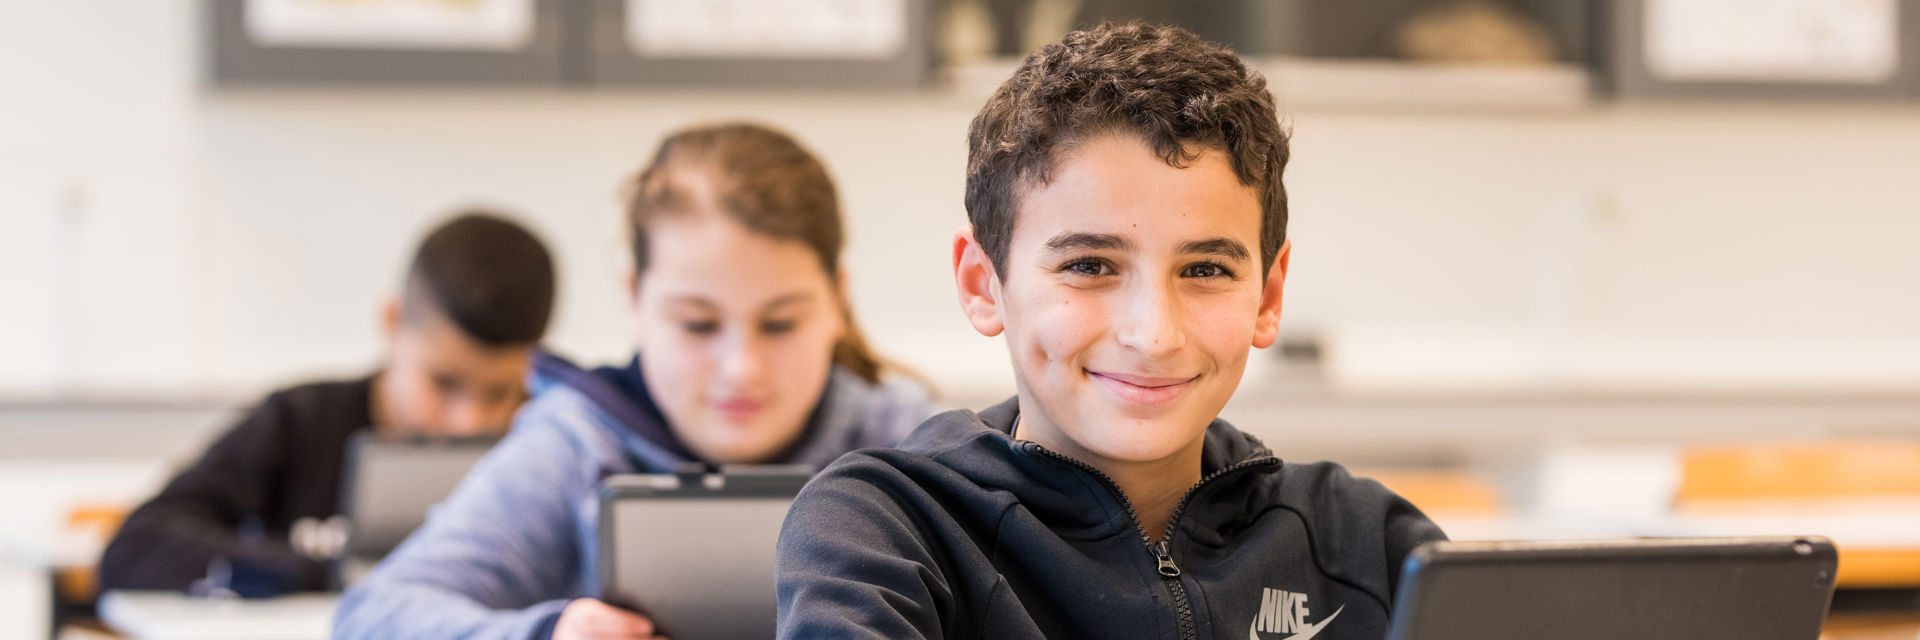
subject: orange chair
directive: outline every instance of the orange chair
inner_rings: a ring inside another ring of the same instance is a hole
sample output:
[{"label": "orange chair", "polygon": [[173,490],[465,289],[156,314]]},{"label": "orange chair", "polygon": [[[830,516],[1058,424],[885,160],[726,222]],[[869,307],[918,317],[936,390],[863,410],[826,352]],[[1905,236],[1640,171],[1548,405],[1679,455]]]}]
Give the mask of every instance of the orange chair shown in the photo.
[{"label": "orange chair", "polygon": [[[99,541],[103,544],[112,538],[130,512],[130,508],[123,504],[89,504],[69,509],[66,525],[68,535],[82,536]],[[94,563],[80,566],[55,567],[54,574],[56,597],[61,604],[86,605],[95,601],[99,595],[97,569]]]},{"label": "orange chair", "polygon": [[[1849,503],[1865,505],[1911,504],[1920,510],[1920,442],[1853,441],[1798,444],[1752,444],[1695,448],[1683,453],[1681,481],[1674,500],[1675,513],[1707,515],[1793,515],[1817,507],[1829,511]],[[1850,547],[1842,547],[1836,583],[1842,587],[1908,587],[1920,585],[1920,546],[1905,548]]]},{"label": "orange chair", "polygon": [[1355,474],[1375,479],[1416,506],[1429,516],[1452,516],[1487,517],[1499,515],[1504,511],[1504,502],[1498,489],[1483,477],[1469,472],[1438,470],[1396,470],[1359,471]]}]

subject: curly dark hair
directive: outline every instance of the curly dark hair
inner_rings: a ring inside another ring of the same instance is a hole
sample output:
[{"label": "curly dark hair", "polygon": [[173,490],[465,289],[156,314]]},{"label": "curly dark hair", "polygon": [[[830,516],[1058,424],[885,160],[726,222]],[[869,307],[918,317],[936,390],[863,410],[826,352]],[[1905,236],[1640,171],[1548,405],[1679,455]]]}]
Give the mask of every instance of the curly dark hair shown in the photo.
[{"label": "curly dark hair", "polygon": [[1263,212],[1260,243],[1263,275],[1270,267],[1284,241],[1288,212],[1282,173],[1289,157],[1288,135],[1279,122],[1274,99],[1263,76],[1247,68],[1235,53],[1176,26],[1106,24],[1072,33],[1031,55],[994,94],[971,122],[965,204],[975,237],[999,272],[1003,275],[1019,201],[1028,188],[1049,183],[1057,159],[1080,143],[1101,133],[1120,132],[1137,135],[1171,166],[1183,168],[1207,148],[1224,152],[1241,183],[1259,190]]}]

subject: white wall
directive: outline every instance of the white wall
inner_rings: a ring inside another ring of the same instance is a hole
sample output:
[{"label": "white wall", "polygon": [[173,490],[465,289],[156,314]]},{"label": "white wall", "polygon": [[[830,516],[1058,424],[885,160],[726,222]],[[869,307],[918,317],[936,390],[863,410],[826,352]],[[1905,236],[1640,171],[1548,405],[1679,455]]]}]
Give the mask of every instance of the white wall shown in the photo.
[{"label": "white wall", "polygon": [[1920,107],[1628,104],[1557,116],[1523,118],[1297,114],[1294,185],[1301,250],[1319,244],[1319,262],[1302,253],[1295,308],[1341,334],[1357,378],[1415,384],[1415,374],[1508,382],[1556,376],[1569,383],[1629,386],[1915,388],[1920,379],[1920,257],[1912,250],[1920,219],[1911,181],[1920,173]]},{"label": "white wall", "polygon": [[[960,222],[964,129],[984,90],[852,93],[377,90],[213,91],[197,87],[195,22],[187,2],[3,1],[0,11],[0,297],[0,396],[89,391],[245,393],[311,373],[353,373],[377,359],[374,305],[393,286],[416,234],[453,206],[479,202],[523,212],[560,254],[564,284],[554,343],[595,360],[624,354],[618,185],[667,129],[693,121],[745,116],[789,128],[822,154],[840,180],[853,234],[848,259],[858,311],[879,346],[963,390],[1005,388],[1004,355],[970,332],[955,311],[944,260],[947,237]],[[1295,270],[1287,326],[1326,337],[1335,381],[1368,388],[1526,387],[1920,389],[1920,210],[1912,177],[1920,174],[1920,106],[1627,104],[1534,114],[1303,109],[1292,113]]]},{"label": "white wall", "polygon": [[[493,203],[528,214],[561,253],[564,287],[554,342],[568,351],[612,358],[627,353],[621,279],[628,261],[618,197],[620,186],[668,129],[695,120],[749,118],[772,122],[791,130],[824,156],[840,181],[851,224],[850,272],[856,302],[876,339],[906,356],[923,343],[957,337],[965,326],[953,312],[939,255],[945,239],[963,218],[959,203],[962,150],[952,135],[968,113],[916,94],[851,96],[477,93],[302,93],[226,93],[208,97],[200,129],[218,265],[214,317],[227,328],[211,351],[222,370],[269,372],[291,360],[346,366],[373,357],[372,300],[397,279],[406,250],[432,218],[463,202]],[[287,331],[312,339],[288,342]]]},{"label": "white wall", "polygon": [[191,339],[194,316],[207,293],[196,276],[196,258],[205,248],[196,232],[201,216],[194,199],[197,168],[190,156],[196,105],[192,82],[192,21],[185,1],[140,2],[0,0],[0,394],[52,392],[78,384],[179,390],[196,371]]}]

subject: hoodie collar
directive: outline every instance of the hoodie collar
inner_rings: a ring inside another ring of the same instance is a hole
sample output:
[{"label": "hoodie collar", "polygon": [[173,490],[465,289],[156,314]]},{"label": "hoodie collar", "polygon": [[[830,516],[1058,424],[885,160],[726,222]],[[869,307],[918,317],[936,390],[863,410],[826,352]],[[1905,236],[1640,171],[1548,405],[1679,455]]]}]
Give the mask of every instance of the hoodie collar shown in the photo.
[{"label": "hoodie collar", "polygon": [[[1027,441],[1014,440],[1010,434],[1018,415],[1017,397],[976,413],[961,411],[938,415],[902,445],[902,449],[932,456],[986,490],[1011,492],[1030,510],[1068,537],[1095,537],[1137,533],[1138,527],[1117,487],[1092,467]],[[1207,495],[1218,495],[1218,485],[1241,482],[1279,470],[1280,462],[1264,444],[1218,418],[1207,427],[1202,453],[1202,474],[1206,490],[1195,496],[1183,513],[1183,527],[1197,521],[1218,525],[1222,519],[1236,519],[1243,505],[1235,503],[1208,504]],[[1225,470],[1226,476],[1212,478]]]}]

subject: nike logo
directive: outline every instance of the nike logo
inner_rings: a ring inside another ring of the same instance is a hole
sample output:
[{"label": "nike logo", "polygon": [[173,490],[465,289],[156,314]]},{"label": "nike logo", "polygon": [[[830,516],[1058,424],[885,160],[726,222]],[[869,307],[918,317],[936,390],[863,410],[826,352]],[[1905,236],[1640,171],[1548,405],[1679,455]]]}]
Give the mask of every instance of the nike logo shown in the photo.
[{"label": "nike logo", "polygon": [[[1325,626],[1344,610],[1344,606],[1337,608],[1335,612],[1318,622],[1310,625],[1306,625],[1298,630],[1284,640],[1310,640],[1323,630]],[[1254,629],[1250,626],[1249,640],[1262,640]]]},{"label": "nike logo", "polygon": [[1281,640],[1310,640],[1317,635],[1345,609],[1343,605],[1316,623],[1308,624],[1304,621],[1308,614],[1307,595],[1269,588],[1263,590],[1261,608],[1249,628],[1249,640],[1263,640],[1261,633],[1289,633]]}]

